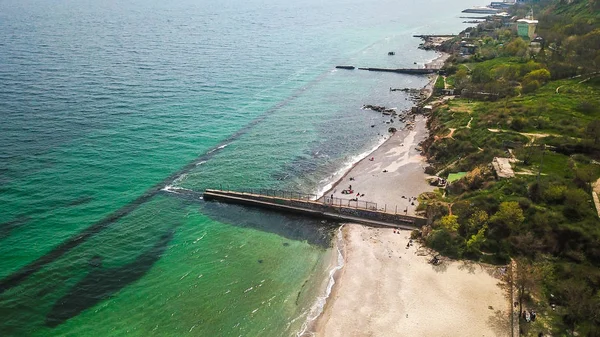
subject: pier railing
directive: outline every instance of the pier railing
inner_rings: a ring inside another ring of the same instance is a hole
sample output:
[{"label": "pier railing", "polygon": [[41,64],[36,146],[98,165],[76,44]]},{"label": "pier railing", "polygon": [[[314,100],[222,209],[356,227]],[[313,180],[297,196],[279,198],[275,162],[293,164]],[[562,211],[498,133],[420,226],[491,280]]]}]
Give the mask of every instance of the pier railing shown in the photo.
[{"label": "pier railing", "polygon": [[252,188],[240,188],[232,189],[220,187],[221,188],[211,188],[214,190],[232,192],[237,192],[243,194],[261,195],[270,197],[288,199],[308,201],[316,201],[318,198],[318,196],[314,194],[309,194],[293,191],[274,189]]},{"label": "pier railing", "polygon": [[349,207],[362,209],[373,210],[377,210],[377,203],[374,202],[364,201],[357,198],[355,199],[348,199],[333,197],[334,198],[328,197],[322,197],[322,201],[324,204],[342,207]]},{"label": "pier railing", "polygon": [[211,188],[214,190],[226,192],[235,192],[243,194],[260,195],[270,197],[294,200],[309,201],[331,206],[348,207],[369,210],[378,210],[377,203],[361,200],[358,197],[354,198],[342,198],[326,196],[320,198],[317,194],[309,194],[293,191],[274,189],[252,188],[243,188],[229,189],[229,187],[220,186],[219,188]]},{"label": "pier railing", "polygon": [[232,189],[205,189],[203,196],[204,200],[219,200],[233,203],[251,205],[272,209],[283,210],[287,212],[296,212],[314,216],[333,217],[337,219],[344,219],[350,221],[373,221],[391,224],[402,224],[412,226],[421,226],[427,224],[427,218],[420,216],[407,214],[408,207],[404,210],[404,214],[398,213],[398,207],[390,208],[387,204],[379,205],[377,203],[359,200],[360,196],[351,199],[339,198],[328,196],[319,197],[314,194],[308,194],[300,192],[272,189],[257,189],[251,188],[230,190]]}]

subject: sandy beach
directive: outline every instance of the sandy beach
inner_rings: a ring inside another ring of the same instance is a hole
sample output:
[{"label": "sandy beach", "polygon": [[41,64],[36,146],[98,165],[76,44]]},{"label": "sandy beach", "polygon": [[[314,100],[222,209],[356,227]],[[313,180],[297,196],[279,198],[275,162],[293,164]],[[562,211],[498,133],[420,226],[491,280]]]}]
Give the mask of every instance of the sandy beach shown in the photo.
[{"label": "sandy beach", "polygon": [[[323,313],[315,323],[314,334],[318,336],[510,336],[510,303],[500,285],[500,268],[469,262],[444,260],[439,266],[427,263],[436,253],[414,241],[409,246],[410,230],[400,230],[371,228],[355,224],[346,224],[343,229],[344,268],[335,276],[336,282]],[[365,194],[360,199],[378,203],[378,208],[393,212],[413,214],[418,203],[413,198],[424,192],[434,190],[426,181],[428,176],[424,173],[425,161],[417,148],[420,141],[427,137],[426,118],[417,114],[412,128],[398,131],[372,153],[357,163],[326,194],[341,198],[350,198],[341,191],[351,186],[355,193]]]},{"label": "sandy beach", "polygon": [[[418,144],[427,137],[426,118],[421,115],[416,115],[413,130],[406,129],[398,131],[390,136],[380,147],[359,162],[324,195],[329,196],[333,194],[335,198],[348,198],[356,197],[356,192],[362,195],[357,199],[372,202],[376,202],[378,209],[405,214],[404,210],[408,210],[408,214],[413,214],[417,205],[417,201],[410,198],[416,198],[421,193],[435,189],[427,183],[424,169],[427,165],[424,158],[417,149]],[[346,194],[342,194],[343,190],[347,189],[351,186],[355,194],[351,196]]]},{"label": "sandy beach", "polygon": [[428,263],[432,253],[415,243],[406,249],[411,231],[402,230],[395,233],[390,229],[379,229],[350,224],[344,228],[345,254],[345,266],[341,271],[325,309],[316,326],[316,336],[510,336],[509,310],[510,305],[498,283],[499,268],[485,267],[475,263],[458,261],[445,261],[436,266]]}]

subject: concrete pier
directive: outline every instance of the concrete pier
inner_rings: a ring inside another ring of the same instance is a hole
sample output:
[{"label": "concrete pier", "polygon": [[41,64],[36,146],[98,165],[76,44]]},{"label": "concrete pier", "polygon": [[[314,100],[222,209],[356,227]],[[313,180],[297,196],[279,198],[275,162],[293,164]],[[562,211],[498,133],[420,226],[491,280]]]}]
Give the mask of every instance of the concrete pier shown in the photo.
[{"label": "concrete pier", "polygon": [[439,72],[440,69],[434,68],[399,68],[395,69],[385,68],[357,68],[360,70],[374,71],[383,72],[391,72],[409,74],[419,75],[426,74],[431,74]]},{"label": "concrete pier", "polygon": [[[427,223],[427,219],[423,217],[391,213],[373,209],[367,204],[361,208],[351,200],[323,198],[311,200],[303,195],[296,193],[299,197],[295,198],[293,193],[288,192],[290,197],[275,196],[253,193],[207,189],[204,193],[204,200],[209,201],[213,200],[222,202],[238,204],[285,212],[300,214],[312,217],[326,219],[341,222],[347,222],[358,223],[374,227],[413,229],[419,228]],[[287,195],[284,191],[281,195]]]}]

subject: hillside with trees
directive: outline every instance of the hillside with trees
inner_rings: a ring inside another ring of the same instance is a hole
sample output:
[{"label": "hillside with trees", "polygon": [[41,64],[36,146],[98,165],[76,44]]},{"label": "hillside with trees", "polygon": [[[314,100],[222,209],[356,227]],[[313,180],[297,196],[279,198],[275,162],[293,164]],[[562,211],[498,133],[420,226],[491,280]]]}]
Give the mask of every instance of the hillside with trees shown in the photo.
[{"label": "hillside with trees", "polygon": [[[435,221],[421,232],[427,245],[450,257],[472,259],[490,263],[515,265],[516,277],[513,281],[518,294],[519,310],[536,310],[537,321],[520,324],[523,335],[536,336],[540,333],[556,336],[600,336],[600,220],[592,198],[593,185],[600,177],[600,11],[600,2],[596,0],[545,0],[525,3],[512,8],[511,15],[521,18],[533,9],[538,23],[536,40],[519,37],[513,24],[504,20],[490,20],[462,33],[460,38],[447,42],[443,48],[454,53],[445,67],[445,76],[437,86],[453,89],[459,96],[436,106],[428,121],[430,136],[422,145],[429,161],[428,173],[446,177],[451,173],[467,172],[465,176],[436,193],[427,193],[421,196],[421,210]],[[507,159],[515,173],[513,178],[500,178],[491,163],[498,157]],[[473,55],[462,55],[458,52],[465,39],[478,47]]]}]

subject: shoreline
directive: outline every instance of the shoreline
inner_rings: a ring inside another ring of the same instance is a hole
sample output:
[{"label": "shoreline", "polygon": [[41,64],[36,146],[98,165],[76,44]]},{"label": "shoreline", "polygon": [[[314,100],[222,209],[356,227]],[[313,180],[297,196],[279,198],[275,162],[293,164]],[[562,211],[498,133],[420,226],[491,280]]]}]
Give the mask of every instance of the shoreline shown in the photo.
[{"label": "shoreline", "polygon": [[336,289],[336,285],[339,281],[340,273],[343,273],[346,259],[346,254],[345,225],[341,225],[335,235],[332,255],[327,263],[330,267],[327,271],[327,278],[326,286],[318,291],[325,296],[318,296],[308,311],[300,330],[294,335],[297,337],[305,337],[314,336],[318,322],[327,310],[330,302],[330,298],[335,297]]},{"label": "shoreline", "polygon": [[[366,195],[358,199],[377,203],[379,210],[381,204],[387,206],[386,200],[391,200],[390,207],[401,206],[398,210],[398,214],[408,208],[407,214],[414,215],[418,203],[415,197],[424,192],[433,191],[435,187],[429,186],[425,179],[430,176],[423,172],[427,164],[426,159],[417,148],[419,148],[419,143],[427,138],[429,133],[426,127],[427,117],[421,114],[416,114],[409,111],[406,114],[406,121],[403,128],[387,135],[384,141],[353,163],[338,179],[318,191],[318,200],[332,194],[337,198],[349,199],[354,195],[342,194],[342,183],[355,186],[354,190]],[[388,184],[377,183],[383,174],[389,179],[399,182],[406,180],[411,180],[411,184],[395,184],[395,191],[400,193],[395,197],[372,197],[379,194],[376,189],[388,189]],[[426,102],[432,95],[435,83],[439,75],[428,76],[428,83],[421,89],[427,92]],[[439,56],[433,61],[440,59],[446,60],[451,55],[441,52]],[[364,178],[363,183],[355,178],[358,176]],[[418,105],[423,102],[413,102]],[[373,157],[373,161],[368,160]]]},{"label": "shoreline", "polygon": [[[384,157],[389,152],[389,148],[397,146],[398,141],[402,144],[413,133],[412,141],[403,153],[409,157],[418,158],[417,163],[423,165],[426,159],[414,147],[429,135],[425,126],[427,119],[423,116],[407,112],[407,123],[399,130],[389,135],[372,149],[354,157],[355,161],[350,162],[349,167],[338,170],[333,177],[341,173],[341,176],[321,189],[317,194],[319,199],[333,192],[340,197],[349,197],[336,191],[339,186],[349,180],[348,176],[371,162],[367,159],[375,156]],[[332,249],[337,251],[341,254],[343,261],[339,264],[333,265],[331,261],[327,262],[332,266],[329,270],[329,279],[327,287],[323,290],[324,296],[318,296],[307,315],[300,331],[296,333],[296,337],[314,336],[320,328],[324,316],[328,314],[339,291],[339,283],[346,273],[346,261],[347,257],[349,229],[348,225],[342,225],[336,235]],[[427,99],[431,96],[437,75],[428,77],[428,83],[422,88],[428,91]],[[417,176],[421,175],[424,183],[426,175],[421,168],[413,166],[409,173]],[[320,306],[320,312],[314,317],[310,318],[311,312]],[[443,57],[448,58],[449,54],[442,53],[433,60]],[[408,120],[415,121],[411,128]],[[392,161],[396,158],[392,156],[388,156]],[[411,213],[416,208],[417,204],[411,209]],[[397,157],[399,153],[394,153]],[[351,181],[355,183],[356,179]]]},{"label": "shoreline", "polygon": [[[409,230],[376,229],[354,224],[346,224],[339,233],[344,251],[342,268],[331,271],[332,288],[327,290],[326,296],[317,300],[324,300],[320,314],[306,323],[306,328],[298,336],[390,335],[447,335],[449,326],[454,331],[450,336],[475,334],[507,336],[503,318],[511,307],[498,284],[499,280],[490,275],[489,270],[495,271],[494,267],[466,262],[445,260],[443,275],[439,275],[440,270],[428,263],[432,251],[415,243],[418,248],[413,252]],[[393,203],[394,211],[413,215],[418,204],[416,197],[422,193],[436,189],[427,183],[424,168],[428,165],[417,144],[428,137],[427,117],[408,112],[405,127],[393,133],[374,149],[351,165],[319,198],[331,195],[335,197],[348,198],[354,196],[340,193],[346,184],[352,186],[358,197],[377,204],[380,210],[389,210],[387,202]],[[429,77],[429,81],[423,88],[427,93],[427,97],[415,105],[423,104],[432,96],[435,83],[439,75]],[[439,56],[429,63],[444,62],[451,54],[440,52]],[[492,310],[487,320],[478,319],[478,314]],[[438,298],[440,291],[446,293],[445,299]],[[426,304],[416,304],[415,293],[420,301]],[[335,250],[340,241],[337,237]],[[478,294],[470,294],[474,289]],[[445,310],[437,310],[441,306]]]}]

